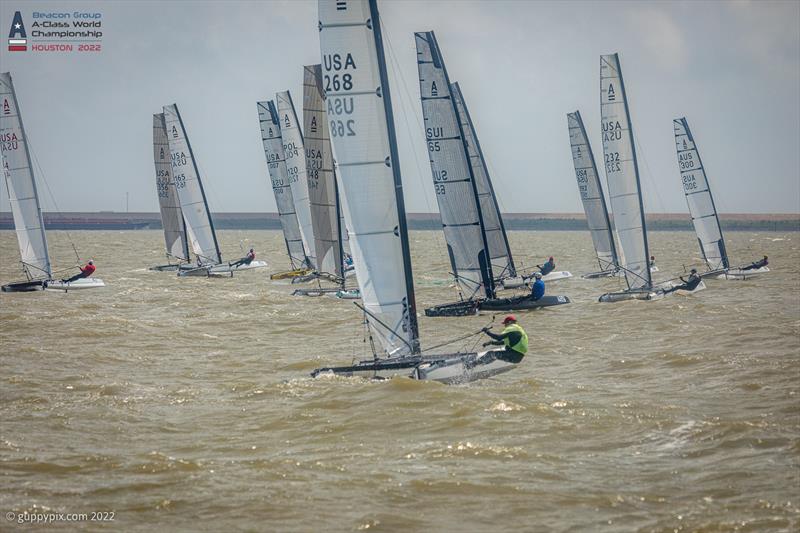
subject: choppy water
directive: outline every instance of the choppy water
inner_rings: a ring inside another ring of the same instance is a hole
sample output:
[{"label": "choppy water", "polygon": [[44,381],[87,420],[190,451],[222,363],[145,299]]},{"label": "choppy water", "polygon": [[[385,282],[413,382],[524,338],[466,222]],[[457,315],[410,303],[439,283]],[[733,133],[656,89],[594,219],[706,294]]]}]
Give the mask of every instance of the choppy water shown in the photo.
[{"label": "choppy water", "polygon": [[[313,531],[377,530],[382,531],[797,531],[800,526],[800,364],[800,233],[728,233],[730,255],[743,263],[769,253],[773,273],[748,282],[707,281],[709,289],[693,297],[678,296],[657,302],[596,303],[597,295],[617,287],[617,281],[573,279],[548,285],[548,293],[569,294],[574,304],[520,315],[533,347],[520,368],[496,378],[460,387],[398,379],[378,383],[340,378],[312,380],[306,374],[322,364],[345,363],[367,351],[358,311],[351,301],[291,297],[289,284],[268,282],[266,271],[245,272],[231,279],[182,278],[145,270],[163,259],[160,232],[73,232],[78,249],[93,256],[108,287],[93,292],[0,294],[0,510],[4,513],[113,511],[117,529]],[[559,268],[578,274],[594,270],[589,234],[572,232],[510,233],[517,260],[531,265],[552,252]],[[419,307],[453,299],[440,232],[411,234]],[[692,233],[651,233],[651,245],[664,277],[698,254]],[[267,257],[272,271],[286,268],[277,231],[222,232],[225,257],[239,256],[239,240]],[[492,319],[488,317],[420,319],[424,346],[478,330]],[[0,281],[18,280],[16,244],[12,232],[0,232]],[[75,258],[64,232],[50,232],[51,254],[65,267]],[[30,529],[0,517],[0,530]],[[100,525],[85,522],[62,526],[96,528]]]}]

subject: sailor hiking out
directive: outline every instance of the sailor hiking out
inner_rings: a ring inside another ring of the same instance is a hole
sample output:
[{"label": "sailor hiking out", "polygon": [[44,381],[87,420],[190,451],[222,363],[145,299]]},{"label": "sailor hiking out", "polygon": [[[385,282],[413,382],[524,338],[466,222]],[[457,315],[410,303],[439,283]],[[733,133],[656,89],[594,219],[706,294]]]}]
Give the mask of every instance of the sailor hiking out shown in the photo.
[{"label": "sailor hiking out", "polygon": [[554,256],[550,256],[548,260],[543,265],[539,266],[541,275],[545,276],[552,272],[555,268]]},{"label": "sailor hiking out", "polygon": [[519,363],[527,353],[528,343],[528,336],[522,327],[518,324],[514,315],[508,315],[503,321],[504,329],[499,335],[491,332],[487,326],[481,330],[494,340],[483,344],[484,347],[491,345],[505,346],[505,352],[490,352],[485,355],[491,355],[495,358],[513,363]]},{"label": "sailor hiking out", "polygon": [[683,283],[670,288],[665,290],[664,293],[669,293],[678,290],[692,291],[699,285],[701,281],[701,277],[697,274],[697,270],[693,268],[690,273],[689,279],[684,279],[682,276],[679,278]]},{"label": "sailor hiking out", "polygon": [[545,292],[545,284],[542,278],[542,274],[538,272],[534,274],[535,280],[532,286],[531,298],[535,301],[540,299],[544,296]]},{"label": "sailor hiking out", "polygon": [[768,257],[765,255],[761,260],[754,262],[750,265],[746,266],[740,270],[756,270],[767,266],[768,264]]},{"label": "sailor hiking out", "polygon": [[80,268],[80,273],[77,274],[69,278],[61,280],[64,283],[70,283],[83,278],[87,278],[95,272],[96,268],[92,260],[89,260],[85,266]]},{"label": "sailor hiking out", "polygon": [[236,267],[242,265],[248,265],[255,259],[256,255],[253,248],[250,249],[246,256],[237,260],[230,265],[232,267]]}]

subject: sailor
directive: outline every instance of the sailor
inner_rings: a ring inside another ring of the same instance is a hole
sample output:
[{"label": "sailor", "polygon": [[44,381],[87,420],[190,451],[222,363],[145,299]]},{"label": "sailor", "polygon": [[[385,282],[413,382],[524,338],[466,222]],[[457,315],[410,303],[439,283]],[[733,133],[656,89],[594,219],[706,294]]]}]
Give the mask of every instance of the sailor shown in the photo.
[{"label": "sailor", "polygon": [[62,279],[62,283],[70,283],[79,279],[86,278],[90,276],[95,272],[96,268],[94,265],[92,260],[89,260],[85,266],[80,268],[80,273],[77,274],[67,279]]},{"label": "sailor", "polygon": [[762,260],[757,261],[746,267],[742,268],[742,270],[753,270],[758,269],[764,267],[768,265],[768,257],[765,255]]},{"label": "sailor", "polygon": [[651,255],[649,264],[650,268],[656,267],[655,266],[655,259],[654,255]]},{"label": "sailor", "polygon": [[519,363],[523,358],[527,352],[528,344],[528,336],[522,327],[517,324],[515,315],[507,315],[503,321],[504,329],[501,334],[493,334],[487,326],[481,330],[495,340],[484,343],[483,346],[496,345],[505,345],[505,352],[490,352],[494,358],[514,363]]},{"label": "sailor", "polygon": [[555,269],[555,264],[553,256],[550,256],[547,262],[540,266],[540,271],[542,276],[545,276],[551,272]]},{"label": "sailor", "polygon": [[237,267],[241,265],[248,265],[254,260],[256,255],[253,248],[250,249],[247,255],[231,264],[231,267]]},{"label": "sailor", "polygon": [[664,293],[669,293],[677,290],[681,290],[692,291],[698,286],[701,281],[701,277],[697,273],[696,269],[692,268],[690,272],[690,276],[685,280],[682,276],[679,278],[683,283],[670,288],[665,290]]},{"label": "sailor", "polygon": [[534,274],[535,280],[532,286],[532,290],[531,294],[532,300],[536,301],[543,297],[545,293],[545,284],[542,278],[542,274],[538,272]]}]

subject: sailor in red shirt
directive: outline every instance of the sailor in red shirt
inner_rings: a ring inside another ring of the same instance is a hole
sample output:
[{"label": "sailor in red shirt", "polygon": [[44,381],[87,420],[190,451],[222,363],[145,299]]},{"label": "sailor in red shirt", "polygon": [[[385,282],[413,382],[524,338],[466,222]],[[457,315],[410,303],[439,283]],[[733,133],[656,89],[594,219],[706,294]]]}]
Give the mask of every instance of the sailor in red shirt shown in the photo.
[{"label": "sailor in red shirt", "polygon": [[68,279],[63,279],[62,282],[69,283],[75,281],[79,279],[86,278],[90,276],[95,272],[96,268],[92,260],[89,260],[85,266],[80,268],[81,272]]},{"label": "sailor in red shirt", "polygon": [[232,263],[230,267],[237,267],[241,265],[248,265],[255,259],[256,255],[253,248],[250,248],[248,254],[244,257]]}]

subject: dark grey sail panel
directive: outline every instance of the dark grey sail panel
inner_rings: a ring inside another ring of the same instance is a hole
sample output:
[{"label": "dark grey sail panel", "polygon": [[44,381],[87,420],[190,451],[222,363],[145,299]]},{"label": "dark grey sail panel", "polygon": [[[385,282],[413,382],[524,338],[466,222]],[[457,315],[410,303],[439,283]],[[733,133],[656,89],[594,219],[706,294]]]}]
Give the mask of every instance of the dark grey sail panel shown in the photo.
[{"label": "dark grey sail panel", "polygon": [[490,257],[493,275],[497,279],[516,277],[516,271],[501,214],[486,162],[480,145],[476,131],[458,82],[453,82],[451,86],[451,92],[455,102],[463,133],[469,159],[473,174],[483,220],[483,226]]},{"label": "dark grey sail panel", "polygon": [[315,255],[317,259],[317,271],[332,274],[340,278],[344,276],[340,235],[340,226],[338,202],[331,144],[322,83],[321,64],[304,66],[303,116],[304,124],[304,143],[312,223],[314,232]]},{"label": "dark grey sail panel", "polygon": [[294,202],[286,168],[284,151],[278,114],[273,100],[257,103],[264,150],[272,187],[290,261],[293,269],[303,268],[310,266],[305,254],[299,223],[295,211]]},{"label": "dark grey sail panel", "polygon": [[607,206],[591,146],[579,111],[567,114],[570,142],[577,182],[590,233],[599,263],[603,270],[611,269],[619,265],[614,238]]},{"label": "dark grey sail panel", "polygon": [[470,296],[489,297],[493,295],[494,282],[491,272],[491,266],[487,258],[485,237],[483,233],[481,215],[476,196],[476,187],[464,141],[464,135],[451,93],[449,79],[433,32],[415,32],[421,98],[426,137],[434,185],[453,272],[461,286],[468,290]]},{"label": "dark grey sail panel", "polygon": [[172,175],[172,163],[165,122],[163,113],[153,114],[153,142],[157,192],[167,255],[181,260],[190,261],[188,238],[180,204]]}]

